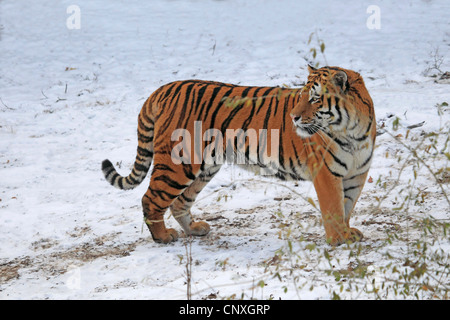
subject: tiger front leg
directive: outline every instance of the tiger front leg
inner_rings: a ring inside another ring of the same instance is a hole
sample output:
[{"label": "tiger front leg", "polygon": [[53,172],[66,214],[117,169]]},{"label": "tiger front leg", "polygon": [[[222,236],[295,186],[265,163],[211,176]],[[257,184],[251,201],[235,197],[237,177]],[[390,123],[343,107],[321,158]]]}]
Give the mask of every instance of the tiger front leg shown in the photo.
[{"label": "tiger front leg", "polygon": [[353,237],[359,237],[359,239],[363,239],[363,234],[359,230],[355,228],[350,228],[349,223],[351,215],[358,200],[360,196],[366,180],[368,173],[366,170],[366,172],[349,177],[343,179],[344,201],[345,216],[344,218],[347,226],[353,234]]},{"label": "tiger front leg", "polygon": [[208,223],[204,221],[194,221],[190,210],[198,195],[208,183],[220,169],[221,165],[214,165],[205,169],[195,180],[173,203],[170,208],[172,212],[172,214],[182,227],[186,235],[203,236],[209,233],[210,227]]},{"label": "tiger front leg", "polygon": [[363,237],[362,232],[355,228],[351,228],[349,225],[349,216],[345,216],[344,193],[343,182],[342,178],[334,175],[329,171],[325,169],[318,172],[314,179],[314,184],[317,194],[321,211],[324,226],[326,234],[327,242],[334,246],[342,244],[342,243],[360,241]]}]

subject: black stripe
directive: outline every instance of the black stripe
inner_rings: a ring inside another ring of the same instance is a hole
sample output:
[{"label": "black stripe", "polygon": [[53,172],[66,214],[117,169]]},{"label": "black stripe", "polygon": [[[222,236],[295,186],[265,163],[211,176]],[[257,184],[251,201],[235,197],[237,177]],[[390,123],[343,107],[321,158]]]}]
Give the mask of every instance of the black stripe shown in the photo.
[{"label": "black stripe", "polygon": [[360,188],[360,185],[355,185],[357,186],[353,186],[345,188],[344,191],[345,192],[355,189]]},{"label": "black stripe", "polygon": [[160,175],[162,176],[155,177],[154,180],[157,181],[161,181],[165,183],[172,188],[180,190],[184,189],[188,187],[188,185],[182,185],[168,177],[164,175]]},{"label": "black stripe", "polygon": [[[222,102],[218,102],[220,103],[217,103],[216,107],[212,115],[211,116],[211,121],[210,128],[214,128],[214,125],[217,114],[218,113],[221,106],[222,106]],[[223,99],[228,97],[234,89],[235,88],[231,88],[223,94],[220,100],[221,101],[223,101]]]},{"label": "black stripe", "polygon": [[263,129],[267,129],[267,125],[271,114],[272,103],[274,98],[276,98],[274,97],[276,96],[272,97],[269,103],[266,115],[264,121],[263,125]]},{"label": "black stripe", "polygon": [[285,174],[279,171],[275,174],[276,177],[284,181],[286,180]]},{"label": "black stripe", "polygon": [[171,105],[178,93],[182,84],[181,82],[175,82],[176,86],[174,86],[175,90],[175,93],[167,97],[167,99],[162,99],[165,101],[162,101],[158,102],[158,108],[157,112],[155,116],[156,120],[163,114],[163,112],[167,111],[168,107],[169,109]]},{"label": "black stripe", "polygon": [[292,147],[294,151],[295,158],[297,162],[298,163],[299,163],[299,159],[300,160],[298,155],[297,148],[295,146],[294,141],[292,138],[291,143]]},{"label": "black stripe", "polygon": [[[245,104],[246,103],[241,103],[232,109],[232,110],[228,116],[223,123],[221,127],[221,130],[223,134],[227,128],[232,120],[241,109],[244,108]],[[213,121],[212,125],[214,123]]]},{"label": "black stripe", "polygon": [[149,167],[136,162],[135,161],[133,170],[136,169],[138,171],[148,171]]},{"label": "black stripe", "polygon": [[140,156],[147,157],[145,158],[153,157],[153,152],[152,152],[148,150],[138,146],[137,151],[137,152]]},{"label": "black stripe", "polygon": [[[179,114],[177,115],[179,118],[176,128],[186,128],[182,126],[183,119],[184,121],[186,117],[188,103],[191,97],[191,93],[192,89],[195,85],[196,84],[190,84],[186,89],[184,96],[185,99],[182,107],[179,111]],[[188,114],[190,114],[189,111]]]},{"label": "black stripe", "polygon": [[372,119],[369,123],[368,127],[364,134],[360,137],[354,137],[355,140],[360,142],[365,140],[369,137],[372,124]]},{"label": "black stripe", "polygon": [[243,98],[247,97],[248,93],[253,87],[246,87],[243,91],[241,95],[241,98]]},{"label": "black stripe", "polygon": [[355,121],[354,125],[350,128],[348,128],[349,131],[353,131],[359,124],[359,119],[357,118],[353,121]]},{"label": "black stripe", "polygon": [[[128,176],[136,182],[141,181],[142,179],[142,175],[141,173],[137,173],[135,170],[135,168],[133,168],[131,174]],[[136,178],[141,178],[141,180],[136,180]]]},{"label": "black stripe", "polygon": [[[175,94],[174,92],[174,97],[176,97],[176,99],[169,102],[169,107],[167,108],[160,106],[161,112],[165,111],[164,112],[169,114],[168,118],[164,121],[167,123],[171,123],[174,117],[174,116],[178,113],[173,110],[170,110],[170,107],[173,103],[173,108],[175,109],[178,104],[178,101],[181,95],[180,90],[182,86],[180,85],[176,90]],[[161,126],[160,125],[158,134],[162,137],[164,133],[167,129],[169,126],[167,125],[165,126]]]},{"label": "black stripe", "polygon": [[[332,170],[331,169],[328,165],[325,159],[325,158],[322,153],[318,150],[317,151],[320,155],[322,159],[322,160],[329,172],[335,176],[339,177],[343,177],[344,176],[340,174],[336,172],[335,172]],[[316,156],[315,152],[314,155]]]},{"label": "black stripe", "polygon": [[138,156],[140,155],[136,155],[136,161],[138,161],[142,163],[142,162],[146,162],[148,159],[149,158]]},{"label": "black stripe", "polygon": [[261,96],[263,100],[258,109],[256,113],[257,115],[259,112],[265,104],[267,101],[265,99],[269,98],[268,94],[275,89],[277,88],[269,87],[263,94],[262,96]]},{"label": "black stripe", "polygon": [[362,173],[358,174],[357,174],[353,176],[352,176],[349,178],[345,178],[344,181],[348,181],[360,176],[366,174],[367,172],[367,170]]},{"label": "black stripe", "polygon": [[[253,117],[255,110],[256,106],[256,102],[253,102],[252,100],[252,108],[248,117],[244,122],[242,126],[242,129],[245,131],[250,123],[253,119]],[[252,98],[257,96],[258,92],[262,89],[261,87],[256,89],[252,96]]]},{"label": "black stripe", "polygon": [[[215,87],[210,98],[203,118],[203,122],[206,122],[208,115],[209,112],[216,98],[220,91],[223,87],[218,86],[216,87]],[[200,115],[203,111],[203,107],[204,107],[203,105],[200,111]],[[211,125],[210,128],[212,128]]]},{"label": "black stripe", "polygon": [[336,103],[335,108],[338,114],[338,116],[337,120],[334,121],[329,124],[331,125],[335,125],[335,124],[339,125],[340,124],[342,120],[342,115],[339,107]]},{"label": "black stripe", "polygon": [[111,177],[111,182],[110,182],[113,186],[115,184],[115,180],[119,177],[121,176],[117,173],[116,172],[112,178]]},{"label": "black stripe", "polygon": [[201,107],[199,111],[197,116],[197,120],[199,120],[201,115],[202,115],[203,111],[205,107],[209,102],[207,99],[206,101],[204,101],[201,105]]},{"label": "black stripe", "polygon": [[332,171],[328,165],[324,159],[324,161],[325,165],[332,175],[333,173],[333,175],[338,177],[342,177],[344,176],[336,172]]},{"label": "black stripe", "polygon": [[[301,163],[300,158],[298,155],[297,149],[294,143],[294,140],[291,140],[291,143],[294,150],[295,158],[299,167],[302,168],[303,164]],[[300,170],[302,170],[301,168]]]},{"label": "black stripe", "polygon": [[289,157],[289,168],[293,171],[296,176],[297,174],[293,161],[291,157]]},{"label": "black stripe", "polygon": [[[277,111],[278,113],[279,102],[281,101],[281,103],[285,104],[286,102],[286,97],[283,98],[283,90],[280,89],[279,93],[280,91],[279,97],[277,94],[277,99],[275,101],[274,106],[273,104],[274,110],[274,116],[275,118]],[[282,98],[283,100],[281,100]]]},{"label": "black stripe", "polygon": [[357,170],[358,169],[361,169],[362,168],[369,163],[372,157],[373,151],[372,151],[369,157],[364,161],[362,165],[358,166]]},{"label": "black stripe", "polygon": [[294,173],[289,173],[289,176],[292,178],[290,179],[297,180],[302,180]]},{"label": "black stripe", "polygon": [[[292,95],[292,91],[287,101],[288,102],[284,104],[283,116],[282,118],[281,129],[282,133],[285,132],[286,120],[286,114],[296,106],[297,102],[297,97],[299,98],[300,96],[296,93],[294,94],[296,95]],[[294,89],[293,92],[296,92]]]},{"label": "black stripe", "polygon": [[352,148],[350,144],[346,142],[342,141],[336,137],[334,136],[330,133],[326,131],[321,131],[323,132],[332,139],[333,139],[333,141],[337,143],[341,149],[342,150],[346,152],[352,152]]},{"label": "black stripe", "polygon": [[[245,152],[245,158],[248,164],[250,164],[250,144],[251,143],[247,144]],[[250,140],[249,141],[250,143]]]},{"label": "black stripe", "polygon": [[[185,120],[182,126],[178,126],[178,128],[186,128],[188,127],[188,123],[190,123],[191,121],[191,117],[195,115],[195,111],[192,109],[197,105],[198,101],[198,92],[195,91],[196,87],[192,87],[192,92],[188,95],[192,96],[192,99],[188,108],[187,109],[187,115],[184,120]],[[192,122],[193,123],[195,120],[195,118]],[[189,101],[189,96],[188,99]],[[181,122],[181,117],[180,120]]]},{"label": "black stripe", "polygon": [[197,113],[197,109],[200,104],[201,101],[203,97],[204,93],[206,90],[208,86],[207,84],[204,84],[199,90],[197,94],[197,99],[195,104],[194,107],[193,113],[195,114]]},{"label": "black stripe", "polygon": [[347,121],[347,127],[350,119],[350,116],[346,107],[345,108],[345,104],[343,108],[344,110],[346,115]]},{"label": "black stripe", "polygon": [[187,164],[186,163],[183,167],[183,170],[186,177],[191,180],[195,180],[196,178],[197,177],[193,174],[191,165]]},{"label": "black stripe", "polygon": [[126,177],[125,180],[127,183],[127,184],[131,185],[135,185],[139,183],[139,181],[135,179],[134,178],[131,174],[130,176]]},{"label": "black stripe", "polygon": [[[148,199],[149,203],[156,207],[160,212],[162,212],[166,210],[167,209],[167,205],[166,207],[162,207],[157,204],[146,194],[143,196],[146,197]],[[148,212],[144,213],[144,217],[147,213],[148,216]],[[144,209],[144,210],[148,210],[145,206]],[[155,210],[153,210],[152,214],[153,213],[154,213]],[[152,190],[149,191],[152,192]],[[152,208],[154,209],[156,208]]]},{"label": "black stripe", "polygon": [[144,143],[149,143],[153,141],[153,135],[151,136],[146,136],[142,134],[139,131],[138,133],[138,140]]},{"label": "black stripe", "polygon": [[174,97],[179,94],[179,93],[181,90],[183,86],[186,82],[180,82],[178,87],[176,87],[176,88],[173,95],[171,96]]},{"label": "black stripe", "polygon": [[153,171],[157,170],[168,171],[175,172],[171,167],[165,164],[159,163],[161,164],[158,164],[154,165],[153,170]]},{"label": "black stripe", "polygon": [[332,103],[332,96],[330,95],[327,99],[328,107],[331,112],[331,108],[333,104]]},{"label": "black stripe", "polygon": [[170,94],[172,90],[179,82],[173,82],[173,83],[166,85],[170,87],[168,89],[167,87],[164,97],[159,99],[158,102],[158,103],[163,100],[167,98]]},{"label": "black stripe", "polygon": [[174,195],[163,190],[153,190],[149,188],[150,192],[156,197],[158,197],[165,201],[170,200],[171,200],[177,197],[177,195]]},{"label": "black stripe", "polygon": [[[279,138],[279,164],[282,169],[285,170],[284,165],[284,157],[283,140],[283,135],[280,135]],[[273,153],[274,151],[271,147],[271,155],[271,157]],[[271,141],[273,138],[271,134],[271,136]],[[272,148],[272,145],[271,146]]]},{"label": "black stripe", "polygon": [[195,199],[192,199],[185,196],[183,192],[180,196],[184,201],[184,202],[188,202],[190,203],[194,202]]},{"label": "black stripe", "polygon": [[321,114],[323,114],[331,116],[335,115],[330,111],[319,111],[316,113]]},{"label": "black stripe", "polygon": [[[248,117],[244,122],[241,127],[244,131],[248,129],[247,128],[252,119],[253,115],[255,110],[256,104],[253,100],[253,97],[255,97],[258,91],[261,90],[262,87],[258,87],[250,96],[251,102],[251,106],[252,108]],[[249,90],[254,88],[256,87],[248,87],[243,93],[243,97],[247,97],[248,95]],[[244,102],[247,103],[247,102],[248,101]]]},{"label": "black stripe", "polygon": [[142,130],[146,132],[153,130],[153,127],[149,127],[144,124],[142,118],[144,117],[139,117],[138,121],[138,125],[141,129]]},{"label": "black stripe", "polygon": [[147,109],[145,108],[142,113],[140,113],[138,118],[142,117],[146,122],[152,124],[153,126],[154,122],[154,121],[148,117],[148,115],[146,113]]},{"label": "black stripe", "polygon": [[352,87],[351,86],[350,91],[352,91],[359,99],[359,100],[368,107],[371,108],[371,105],[367,100],[363,99],[359,93],[356,88]]},{"label": "black stripe", "polygon": [[332,150],[326,149],[327,152],[333,157],[334,161],[343,167],[347,170],[347,165],[344,163],[337,157],[330,151]]},{"label": "black stripe", "polygon": [[[107,169],[109,171],[105,172],[104,171],[104,175],[106,179],[107,180],[108,180],[108,176],[112,173],[116,171],[114,168],[115,167],[111,167]],[[106,170],[105,168],[104,170]]]}]

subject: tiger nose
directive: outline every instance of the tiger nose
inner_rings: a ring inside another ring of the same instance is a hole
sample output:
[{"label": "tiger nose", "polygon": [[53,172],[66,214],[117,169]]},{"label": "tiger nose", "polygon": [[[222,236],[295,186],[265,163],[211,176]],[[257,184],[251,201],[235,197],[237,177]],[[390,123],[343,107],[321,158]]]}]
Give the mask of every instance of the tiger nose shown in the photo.
[{"label": "tiger nose", "polygon": [[301,121],[301,116],[298,116],[291,114],[291,117],[294,123],[298,121]]}]

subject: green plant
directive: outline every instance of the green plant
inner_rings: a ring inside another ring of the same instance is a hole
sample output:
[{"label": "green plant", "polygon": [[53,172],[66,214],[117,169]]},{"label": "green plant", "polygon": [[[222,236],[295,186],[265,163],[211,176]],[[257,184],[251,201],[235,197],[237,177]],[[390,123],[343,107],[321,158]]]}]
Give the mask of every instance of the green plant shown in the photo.
[{"label": "green plant", "polygon": [[[374,217],[362,222],[368,227],[382,225],[383,238],[376,242],[347,244],[337,248],[333,248],[313,242],[302,237],[296,239],[291,227],[280,230],[284,234],[285,244],[277,253],[276,263],[271,262],[266,265],[266,272],[284,283],[286,279],[291,279],[291,288],[294,287],[299,298],[300,289],[308,288],[312,291],[319,288],[328,290],[330,299],[356,299],[360,298],[387,299],[448,299],[450,286],[450,242],[449,232],[450,222],[448,218],[450,203],[447,191],[450,180],[449,155],[449,143],[450,139],[449,124],[442,121],[438,130],[432,131],[418,130],[423,124],[404,126],[400,118],[392,116],[390,129],[384,124],[380,125],[379,132],[385,135],[380,143],[389,146],[381,151],[391,164],[388,172],[378,177],[375,184],[375,190],[369,210]],[[444,214],[442,218],[434,217],[428,208],[430,203],[439,202]],[[448,112],[446,103],[436,105],[440,116]],[[312,198],[302,198],[317,210]],[[284,292],[288,292],[288,286],[284,285]]]},{"label": "green plant", "polygon": [[315,67],[319,67],[321,63],[317,60],[318,58],[318,53],[320,53],[325,63],[325,65],[329,65],[328,64],[325,53],[325,48],[326,48],[324,40],[320,38],[318,31],[316,30],[310,34],[307,44],[310,46],[309,53],[311,56],[311,58],[307,59],[310,64],[311,65]]}]

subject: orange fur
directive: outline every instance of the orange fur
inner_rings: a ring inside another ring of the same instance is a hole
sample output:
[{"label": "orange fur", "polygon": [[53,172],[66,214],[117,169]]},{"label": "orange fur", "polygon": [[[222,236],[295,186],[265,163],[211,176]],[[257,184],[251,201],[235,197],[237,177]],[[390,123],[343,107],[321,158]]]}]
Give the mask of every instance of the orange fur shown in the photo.
[{"label": "orange fur", "polygon": [[[134,168],[129,176],[121,177],[108,160],[103,161],[102,168],[106,178],[112,185],[122,189],[130,189],[138,185],[146,175],[152,161],[154,166],[149,187],[142,200],[145,220],[155,241],[167,243],[177,239],[177,231],[165,227],[163,216],[168,207],[187,234],[206,235],[210,229],[206,222],[194,222],[190,214],[190,208],[198,194],[220,168],[221,163],[209,164],[204,161],[175,164],[171,156],[172,150],[180,144],[179,140],[172,141],[172,136],[176,129],[186,129],[192,137],[199,133],[202,138],[208,129],[218,129],[225,137],[228,129],[259,132],[262,128],[267,130],[267,142],[277,138],[270,130],[278,130],[279,155],[276,167],[271,167],[277,177],[284,180],[311,180],[317,192],[327,239],[332,244],[361,239],[363,233],[349,226],[349,219],[365,182],[371,159],[375,141],[376,129],[373,104],[360,75],[353,71],[335,67],[316,69],[311,68],[307,83],[303,89],[240,86],[208,81],[190,80],[173,82],[159,88],[146,100],[138,118],[138,148]],[[262,149],[255,149],[249,138],[242,142],[248,164],[268,167],[266,163],[258,158]],[[188,147],[191,160],[196,153],[196,148],[202,151],[209,142],[192,138]],[[200,132],[196,132],[196,121],[201,124]],[[274,151],[270,145],[266,149],[267,155]],[[227,146],[227,140],[223,139],[223,151]]]}]

